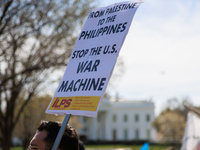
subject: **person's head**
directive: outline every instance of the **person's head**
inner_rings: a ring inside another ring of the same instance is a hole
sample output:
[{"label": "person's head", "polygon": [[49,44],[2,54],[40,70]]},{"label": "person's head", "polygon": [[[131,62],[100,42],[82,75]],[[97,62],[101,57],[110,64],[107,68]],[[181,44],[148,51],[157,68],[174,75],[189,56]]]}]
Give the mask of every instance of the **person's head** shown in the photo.
[{"label": "person's head", "polygon": [[[35,135],[34,136],[30,143],[30,146],[36,146],[34,147],[42,150],[46,149],[47,150],[51,150],[51,149],[53,146],[55,140],[62,124],[59,122],[45,121],[41,121],[41,123],[38,128]],[[77,150],[79,149],[78,134],[76,130],[68,125],[67,124],[65,131],[58,147],[61,150]],[[28,149],[32,150],[31,148]]]}]

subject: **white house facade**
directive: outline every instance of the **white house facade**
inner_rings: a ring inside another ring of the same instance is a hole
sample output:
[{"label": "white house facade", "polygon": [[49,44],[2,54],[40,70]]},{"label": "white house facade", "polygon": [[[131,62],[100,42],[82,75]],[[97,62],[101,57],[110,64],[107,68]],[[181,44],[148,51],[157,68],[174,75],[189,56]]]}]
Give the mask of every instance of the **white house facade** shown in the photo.
[{"label": "white house facade", "polygon": [[119,100],[103,99],[99,108],[97,117],[88,117],[80,116],[79,120],[83,127],[79,132],[80,135],[86,135],[88,140],[105,140],[109,141],[116,140],[144,140],[155,141],[156,139],[156,133],[155,129],[151,125],[154,119],[154,103],[149,101],[131,101]]}]

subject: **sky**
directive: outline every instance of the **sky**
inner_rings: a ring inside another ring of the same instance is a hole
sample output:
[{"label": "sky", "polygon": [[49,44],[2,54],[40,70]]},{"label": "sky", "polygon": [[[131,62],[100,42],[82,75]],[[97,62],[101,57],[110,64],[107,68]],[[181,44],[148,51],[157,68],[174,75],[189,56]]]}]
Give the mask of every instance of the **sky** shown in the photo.
[{"label": "sky", "polygon": [[[158,115],[165,107],[166,101],[171,98],[177,98],[180,100],[186,97],[188,97],[194,106],[200,106],[200,0],[145,0],[139,7],[135,14],[130,28],[119,55],[124,61],[125,71],[122,77],[117,80],[117,86],[111,90],[111,96],[115,96],[117,92],[119,96],[127,100],[147,100],[151,99],[155,104],[155,111]],[[109,6],[114,3],[123,2],[123,0],[101,0],[101,7]]]}]

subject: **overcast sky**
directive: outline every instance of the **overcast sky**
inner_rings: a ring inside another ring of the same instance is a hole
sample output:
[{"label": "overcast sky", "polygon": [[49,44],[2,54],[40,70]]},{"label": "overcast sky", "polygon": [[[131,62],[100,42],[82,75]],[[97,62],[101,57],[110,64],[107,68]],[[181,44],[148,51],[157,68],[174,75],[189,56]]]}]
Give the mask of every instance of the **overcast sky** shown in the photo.
[{"label": "overcast sky", "polygon": [[[111,92],[113,97],[117,91],[119,96],[129,100],[139,100],[152,99],[155,104],[157,114],[163,109],[167,100],[174,97],[181,99],[187,96],[195,106],[200,106],[200,0],[194,0],[145,0],[138,9],[133,19],[131,27],[120,52],[120,57],[124,58],[125,72],[118,82],[117,87]],[[104,7],[119,2],[123,2],[123,0],[101,0],[101,6]]]}]

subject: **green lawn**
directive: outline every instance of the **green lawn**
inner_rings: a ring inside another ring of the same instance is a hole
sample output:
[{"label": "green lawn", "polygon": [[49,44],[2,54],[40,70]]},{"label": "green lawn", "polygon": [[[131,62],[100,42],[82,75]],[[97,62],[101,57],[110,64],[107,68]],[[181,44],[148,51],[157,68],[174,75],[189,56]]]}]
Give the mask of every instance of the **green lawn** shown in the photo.
[{"label": "green lawn", "polygon": [[[87,145],[85,146],[87,150],[88,147],[89,150],[91,149],[96,150],[100,150],[102,148],[108,149],[108,148],[112,149],[117,148],[131,148],[133,150],[141,150],[139,149],[143,146],[141,145],[89,145],[87,146]],[[165,150],[170,146],[166,146],[162,145],[163,146],[157,145],[150,145],[150,149],[148,150]]]},{"label": "green lawn", "polygon": [[23,148],[21,147],[12,147],[11,150],[23,150]]},{"label": "green lawn", "polygon": [[[85,148],[86,146],[86,150],[88,149],[89,150],[97,150],[108,149],[123,148],[131,148],[133,150],[141,150],[139,149],[143,146],[141,145],[134,145],[136,146],[130,145],[86,145]],[[166,146],[162,145],[163,146],[155,145],[150,145],[150,149],[148,150],[165,150],[170,146]],[[22,150],[22,147],[14,147],[12,148],[10,149],[12,150]],[[0,150],[2,150],[1,147]],[[180,149],[179,146],[178,148]]]},{"label": "green lawn", "polygon": [[[9,150],[23,150],[23,148],[21,147],[13,147]],[[2,150],[1,146],[0,149],[1,150]]]}]

